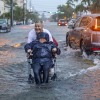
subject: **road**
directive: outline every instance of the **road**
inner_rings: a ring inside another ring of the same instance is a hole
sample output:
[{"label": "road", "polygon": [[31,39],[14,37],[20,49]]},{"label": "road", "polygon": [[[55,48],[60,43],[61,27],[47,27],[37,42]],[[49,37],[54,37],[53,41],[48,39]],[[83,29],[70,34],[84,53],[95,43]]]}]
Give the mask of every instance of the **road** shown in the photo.
[{"label": "road", "polygon": [[[65,45],[65,39],[66,33],[68,30],[67,26],[57,26],[57,24],[53,22],[52,23],[48,22],[47,22],[43,25],[48,29],[49,29],[53,36],[55,37],[59,44],[59,46],[61,50],[61,55],[57,57],[56,66],[56,72],[58,77],[56,81],[50,81],[46,86],[42,86],[38,87],[34,84],[28,84],[27,80],[28,74],[27,69],[28,71],[28,66],[27,62],[26,55],[23,48],[27,40],[28,32],[32,29],[34,25],[19,26],[15,26],[12,28],[12,32],[8,33],[0,33],[0,100],[100,100],[100,60],[96,59],[92,58],[92,60],[87,59],[83,58],[79,50],[73,50]],[[94,64],[93,59],[96,60]]]}]

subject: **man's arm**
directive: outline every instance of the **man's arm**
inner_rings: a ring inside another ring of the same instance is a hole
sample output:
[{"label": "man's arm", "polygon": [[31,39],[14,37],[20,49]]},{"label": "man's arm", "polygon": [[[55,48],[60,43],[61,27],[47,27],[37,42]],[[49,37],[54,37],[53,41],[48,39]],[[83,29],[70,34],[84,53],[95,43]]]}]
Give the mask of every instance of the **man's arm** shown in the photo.
[{"label": "man's arm", "polygon": [[47,29],[43,29],[43,33],[44,32],[48,33],[49,37],[49,41],[52,41],[53,43],[53,39],[51,34]]},{"label": "man's arm", "polygon": [[27,43],[29,43],[35,40],[36,40],[36,34],[34,29],[33,29],[29,32],[28,37]]}]

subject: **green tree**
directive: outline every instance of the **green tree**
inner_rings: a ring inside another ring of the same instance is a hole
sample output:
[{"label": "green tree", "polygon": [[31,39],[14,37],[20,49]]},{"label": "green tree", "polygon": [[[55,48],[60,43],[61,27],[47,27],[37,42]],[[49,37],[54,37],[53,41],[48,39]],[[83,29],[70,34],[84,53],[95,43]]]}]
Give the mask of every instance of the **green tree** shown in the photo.
[{"label": "green tree", "polygon": [[5,18],[9,19],[11,15],[9,11],[8,13],[3,13],[0,17],[1,18]]},{"label": "green tree", "polygon": [[14,8],[13,15],[14,13],[13,17],[14,15],[14,20],[21,21],[23,20],[23,9],[20,7],[17,6]]},{"label": "green tree", "polygon": [[[5,4],[10,5],[11,5],[11,0],[3,0]],[[16,1],[13,0],[13,5],[17,5]]]},{"label": "green tree", "polygon": [[33,20],[33,22],[39,19],[38,15],[39,16],[40,15],[36,12],[31,12],[27,11],[26,14],[26,21],[29,19]]},{"label": "green tree", "polygon": [[[77,5],[75,9],[77,11],[87,11],[87,10],[91,12],[92,13],[100,13],[100,0],[83,0],[80,2],[81,3]],[[74,4],[74,2],[79,2],[81,0],[68,0],[67,3],[68,1],[70,5]]]},{"label": "green tree", "polygon": [[[58,18],[64,18],[66,15],[66,18],[70,18],[71,17],[74,10],[75,9],[71,8],[73,7],[68,4],[64,5],[60,5],[57,7],[58,11]],[[64,12],[62,15],[61,12]]]},{"label": "green tree", "polygon": [[75,11],[77,14],[80,10],[80,12],[85,11],[86,11],[86,8],[82,5],[84,4],[79,4],[81,5],[77,5],[75,9]]},{"label": "green tree", "polygon": [[93,13],[100,13],[100,0],[92,0],[92,4],[87,8]]},{"label": "green tree", "polygon": [[[27,9],[24,13],[24,9],[18,6],[14,6],[18,4],[14,1],[16,0],[13,0],[14,5],[13,9],[14,10],[13,13],[14,18],[13,16],[14,20],[19,21],[23,21],[24,16],[27,21],[29,19],[36,20],[38,19],[38,13],[33,12],[35,13],[32,12],[29,12]],[[11,15],[10,12],[4,14],[0,17],[4,17],[8,18],[9,17],[10,19]],[[5,4],[11,5],[11,0],[2,0],[6,3]],[[25,17],[24,15],[25,12]]]}]

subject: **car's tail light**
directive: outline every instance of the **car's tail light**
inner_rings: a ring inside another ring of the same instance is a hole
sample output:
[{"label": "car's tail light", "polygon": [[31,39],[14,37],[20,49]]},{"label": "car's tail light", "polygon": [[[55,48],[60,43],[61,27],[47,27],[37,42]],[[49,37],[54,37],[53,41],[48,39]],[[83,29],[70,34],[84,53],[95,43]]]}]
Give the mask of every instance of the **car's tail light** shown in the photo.
[{"label": "car's tail light", "polygon": [[95,31],[100,31],[100,17],[97,17],[95,20],[95,25],[91,28]]},{"label": "car's tail light", "polygon": [[94,29],[97,29],[98,28],[97,23],[97,18],[95,21],[95,25]]},{"label": "car's tail light", "polygon": [[100,50],[100,48],[95,47],[91,49],[94,51],[99,50]]}]

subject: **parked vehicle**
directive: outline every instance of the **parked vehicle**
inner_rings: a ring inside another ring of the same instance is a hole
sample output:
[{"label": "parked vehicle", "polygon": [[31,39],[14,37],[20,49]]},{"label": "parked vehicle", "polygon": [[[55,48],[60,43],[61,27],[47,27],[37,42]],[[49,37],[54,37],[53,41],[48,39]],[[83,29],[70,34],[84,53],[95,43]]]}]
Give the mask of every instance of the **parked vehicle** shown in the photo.
[{"label": "parked vehicle", "polygon": [[0,19],[0,32],[10,32],[11,30],[10,20],[6,19]]},{"label": "parked vehicle", "polygon": [[79,18],[74,25],[71,30],[68,31],[66,35],[66,43],[67,47],[69,45],[71,48],[76,49],[81,49],[79,50],[83,53],[84,50],[88,56],[89,55],[94,54],[92,53],[99,54],[100,52],[100,14],[89,14],[91,15],[86,15]]},{"label": "parked vehicle", "polygon": [[23,21],[18,21],[17,20],[16,25],[23,25]]},{"label": "parked vehicle", "polygon": [[72,19],[68,21],[68,28],[72,28],[76,21],[76,19]]},{"label": "parked vehicle", "polygon": [[59,25],[57,26],[67,26],[67,20],[63,19],[59,19],[57,24]]}]

